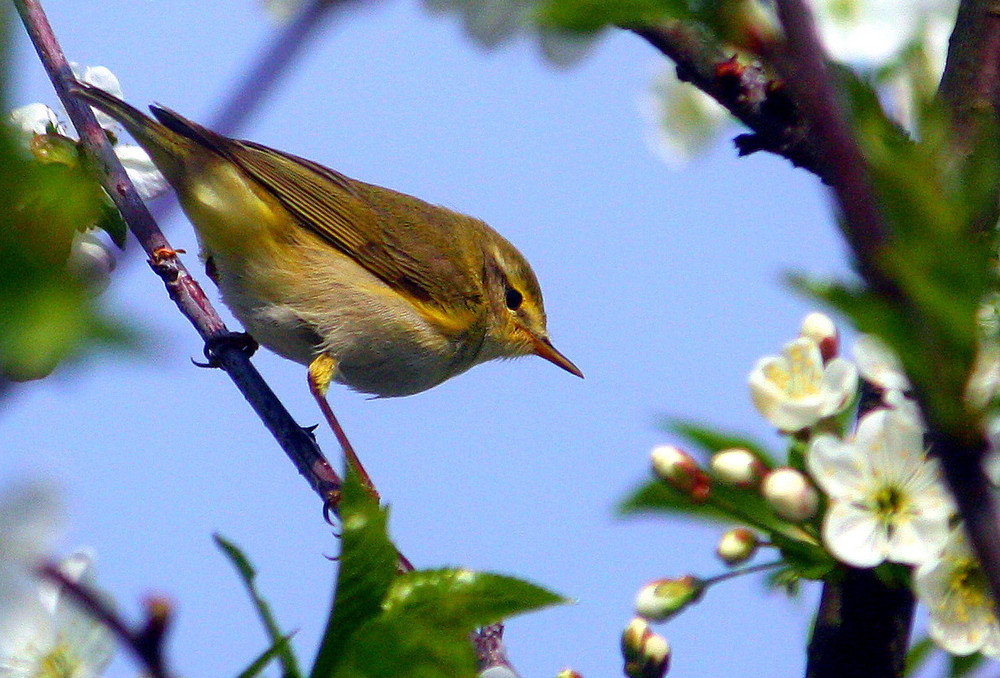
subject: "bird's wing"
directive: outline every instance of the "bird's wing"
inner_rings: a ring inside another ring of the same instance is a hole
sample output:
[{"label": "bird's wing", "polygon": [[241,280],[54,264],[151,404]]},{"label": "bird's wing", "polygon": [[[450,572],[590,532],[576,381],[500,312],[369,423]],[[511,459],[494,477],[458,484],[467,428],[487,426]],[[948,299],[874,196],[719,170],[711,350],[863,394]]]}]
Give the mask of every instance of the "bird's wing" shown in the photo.
[{"label": "bird's wing", "polygon": [[[436,317],[439,310],[468,308],[478,301],[479,289],[456,256],[442,256],[441,247],[452,245],[454,234],[445,232],[454,225],[447,220],[462,217],[404,194],[363,184],[312,161],[252,142],[230,139],[205,128],[164,107],[154,106],[152,110],[161,123],[231,161],[270,194],[307,229],[352,259],[392,288],[406,295],[420,307]],[[431,237],[427,238],[427,212],[441,210],[431,217]],[[419,221],[421,228],[412,228]]]}]

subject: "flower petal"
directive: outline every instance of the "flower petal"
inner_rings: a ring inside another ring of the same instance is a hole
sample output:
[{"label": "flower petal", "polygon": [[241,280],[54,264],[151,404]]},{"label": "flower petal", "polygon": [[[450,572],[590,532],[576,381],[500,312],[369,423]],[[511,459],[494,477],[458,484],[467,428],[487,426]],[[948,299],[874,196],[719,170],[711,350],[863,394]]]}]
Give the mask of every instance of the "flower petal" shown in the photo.
[{"label": "flower petal", "polygon": [[885,560],[886,542],[884,533],[870,511],[857,508],[848,502],[834,500],[829,506],[823,522],[823,538],[828,549],[838,560],[857,567],[873,567]]}]

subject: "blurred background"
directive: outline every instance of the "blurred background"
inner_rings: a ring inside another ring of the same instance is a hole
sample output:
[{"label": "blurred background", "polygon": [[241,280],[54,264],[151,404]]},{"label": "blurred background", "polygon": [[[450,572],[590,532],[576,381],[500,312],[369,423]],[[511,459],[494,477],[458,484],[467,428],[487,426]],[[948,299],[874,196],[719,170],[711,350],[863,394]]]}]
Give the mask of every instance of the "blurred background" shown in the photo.
[{"label": "blurred background", "polygon": [[[752,364],[796,335],[801,318],[815,307],[782,283],[790,270],[840,277],[849,273],[822,188],[813,176],[765,154],[737,160],[729,134],[680,169],[662,161],[649,115],[652,83],[670,64],[644,41],[626,32],[606,33],[575,66],[553,67],[528,37],[488,50],[471,42],[456,17],[403,0],[344,8],[329,18],[267,100],[236,135],[316,160],[356,178],[394,188],[485,219],[523,251],[542,283],[553,341],[587,375],[583,382],[539,359],[489,363],[421,395],[375,401],[335,386],[329,399],[391,510],[390,534],[418,568],[451,565],[515,574],[577,600],[575,604],[512,619],[506,633],[511,660],[524,677],[551,676],[568,665],[589,677],[620,675],[618,640],[638,588],[652,578],[722,570],[712,552],[721,530],[668,520],[616,517],[616,504],[647,477],[649,448],[672,439],[659,428],[664,415],[691,419],[754,435],[778,448],[778,438],[752,408],[745,381]],[[98,554],[98,580],[132,619],[148,593],[165,594],[177,605],[169,658],[180,675],[235,675],[266,647],[265,637],[239,581],[211,541],[216,531],[243,547],[259,571],[259,585],[306,664],[315,652],[330,600],[338,544],[321,515],[321,505],[222,372],[192,367],[203,347],[130,240],[106,296],[107,306],[145,333],[148,343],[132,356],[109,355],[61,368],[49,379],[15,386],[0,403],[0,487],[32,475],[57,479],[72,523],[62,547],[92,546]],[[257,3],[124,0],[84,3],[53,0],[44,6],[69,60],[111,68],[132,104],[160,103],[206,123],[279,30]],[[759,574],[719,585],[691,610],[659,629],[674,647],[672,675],[799,675],[818,586],[806,586],[798,601],[764,590]],[[321,421],[306,386],[305,369],[261,350],[254,361],[302,425]],[[17,30],[12,104],[58,104],[24,33]],[[219,294],[201,273],[192,229],[177,209],[162,225],[215,301]],[[333,435],[323,426],[316,431],[328,457],[340,463]],[[119,656],[108,676],[135,676],[136,665]]]}]

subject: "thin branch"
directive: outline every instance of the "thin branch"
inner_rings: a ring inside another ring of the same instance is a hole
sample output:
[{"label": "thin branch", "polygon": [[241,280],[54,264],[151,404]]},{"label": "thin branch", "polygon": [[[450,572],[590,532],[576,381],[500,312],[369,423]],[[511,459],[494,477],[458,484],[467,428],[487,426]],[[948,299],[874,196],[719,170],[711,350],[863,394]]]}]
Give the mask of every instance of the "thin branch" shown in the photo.
[{"label": "thin branch", "polygon": [[149,257],[150,265],[163,281],[170,297],[208,345],[214,345],[213,357],[233,380],[312,488],[328,504],[336,504],[341,480],[327,462],[312,436],[295,422],[249,361],[249,355],[235,343],[223,341],[231,334],[198,284],[183,265],[136,192],[91,109],[69,93],[75,79],[38,0],[14,0],[17,10],[61,101],[79,134],[85,151],[99,169],[99,179]]},{"label": "thin branch", "polygon": [[67,595],[96,620],[107,628],[132,652],[151,678],[171,678],[167,669],[164,654],[164,643],[166,630],[170,619],[170,608],[166,601],[159,599],[148,599],[146,606],[146,622],[141,629],[132,630],[113,608],[80,583],[69,578],[54,564],[44,564],[38,568],[39,575],[59,585],[62,589],[62,594]]},{"label": "thin branch", "polygon": [[854,137],[838,93],[832,83],[823,51],[813,25],[810,11],[803,0],[778,0],[777,5],[778,15],[784,29],[785,43],[774,44],[773,62],[784,77],[795,101],[808,121],[819,154],[822,175],[826,177],[835,194],[837,205],[844,222],[844,234],[854,253],[860,272],[872,288],[888,298],[902,299],[897,287],[880,270],[879,260],[889,241],[889,231],[873,188],[866,161]]},{"label": "thin branch", "polygon": [[514,676],[518,675],[509,660],[503,640],[504,624],[497,623],[470,634],[477,657],[477,668],[480,673],[495,667],[502,667],[508,669]]}]

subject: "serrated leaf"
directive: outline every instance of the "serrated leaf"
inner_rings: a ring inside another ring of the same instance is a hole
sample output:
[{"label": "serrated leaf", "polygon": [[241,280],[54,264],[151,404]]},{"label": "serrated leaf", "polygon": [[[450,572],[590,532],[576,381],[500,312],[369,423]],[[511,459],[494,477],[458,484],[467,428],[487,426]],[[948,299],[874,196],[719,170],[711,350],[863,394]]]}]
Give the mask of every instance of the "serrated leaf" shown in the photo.
[{"label": "serrated leaf", "polygon": [[317,657],[311,672],[311,678],[326,678],[335,674],[353,635],[364,625],[381,615],[383,601],[397,572],[398,554],[387,534],[387,512],[378,506],[376,501],[362,485],[353,469],[349,468],[343,485],[340,509],[343,533],[334,603]]},{"label": "serrated leaf", "polygon": [[366,622],[354,635],[337,665],[333,678],[474,678],[477,674],[474,652],[467,632],[440,629],[431,625],[424,619],[416,615],[400,615],[389,617],[377,617]]},{"label": "serrated leaf", "polygon": [[539,586],[511,577],[462,569],[442,569],[411,572],[398,576],[393,582],[383,604],[386,616],[415,615],[440,628],[453,628],[469,632],[478,627],[488,625],[517,614],[570,601]]},{"label": "serrated leaf", "polygon": [[383,613],[367,622],[351,637],[342,661],[338,662],[334,675],[340,677],[377,678],[457,676],[471,678],[476,675],[475,660],[468,636],[478,627],[490,624],[515,614],[566,601],[561,597],[535,585],[509,577],[458,569],[443,569],[400,574],[393,582],[383,604]]},{"label": "serrated leaf", "polygon": [[226,555],[237,571],[249,594],[260,619],[264,625],[272,646],[243,673],[249,672],[258,667],[251,675],[255,675],[272,658],[277,654],[281,663],[284,678],[299,678],[301,674],[292,646],[288,641],[289,635],[283,635],[265,599],[259,594],[255,583],[256,573],[248,558],[236,545],[218,534],[214,534],[213,539],[224,555]]},{"label": "serrated leaf", "polygon": [[743,435],[719,430],[693,421],[680,419],[666,418],[663,424],[667,431],[671,432],[698,446],[706,455],[706,462],[708,456],[722,450],[730,448],[742,448],[751,452],[761,460],[767,467],[772,468],[778,465],[763,444]]}]

